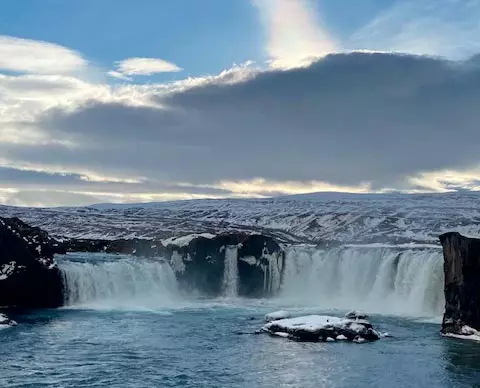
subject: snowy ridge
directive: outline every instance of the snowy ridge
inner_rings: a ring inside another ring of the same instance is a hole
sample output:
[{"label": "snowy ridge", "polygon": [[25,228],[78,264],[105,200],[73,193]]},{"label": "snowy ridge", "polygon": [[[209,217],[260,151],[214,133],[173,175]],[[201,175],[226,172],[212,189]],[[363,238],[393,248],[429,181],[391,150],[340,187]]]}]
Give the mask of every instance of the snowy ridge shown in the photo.
[{"label": "snowy ridge", "polygon": [[289,242],[320,243],[328,241],[352,244],[438,244],[438,235],[447,231],[457,231],[465,235],[480,235],[480,193],[464,193],[428,194],[375,194],[370,195],[333,193],[329,194],[314,194],[267,199],[248,199],[200,200],[127,205],[101,205],[78,208],[24,208],[0,206],[0,216],[16,216],[33,225],[43,228],[54,236],[113,239],[120,238],[166,238],[191,234],[235,232],[263,233]]}]

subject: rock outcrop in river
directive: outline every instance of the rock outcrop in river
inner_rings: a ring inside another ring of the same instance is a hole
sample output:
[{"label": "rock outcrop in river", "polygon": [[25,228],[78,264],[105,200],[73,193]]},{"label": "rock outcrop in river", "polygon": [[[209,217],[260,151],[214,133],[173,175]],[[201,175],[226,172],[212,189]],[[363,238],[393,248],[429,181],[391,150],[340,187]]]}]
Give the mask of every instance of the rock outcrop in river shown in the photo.
[{"label": "rock outcrop in river", "polygon": [[53,254],[64,252],[58,243],[50,238],[47,233],[38,228],[31,227],[17,218],[0,218],[0,306],[7,307],[33,308],[40,307],[57,307],[63,304],[63,288],[61,274],[53,258]]},{"label": "rock outcrop in river", "polygon": [[480,239],[464,237],[458,233],[453,232],[444,234],[439,237],[443,247],[445,280],[445,299],[446,301],[445,312],[442,325],[442,333],[462,336],[475,335],[476,331],[480,329]]},{"label": "rock outcrop in river", "polygon": [[267,315],[265,318],[267,322],[260,331],[268,333],[272,335],[299,341],[314,342],[325,342],[348,341],[359,343],[378,340],[383,337],[388,336],[388,333],[382,334],[373,328],[366,315],[357,313],[353,311],[347,314],[345,318],[341,318],[333,316],[310,315],[293,318],[281,318],[286,315],[284,311],[275,312]]}]

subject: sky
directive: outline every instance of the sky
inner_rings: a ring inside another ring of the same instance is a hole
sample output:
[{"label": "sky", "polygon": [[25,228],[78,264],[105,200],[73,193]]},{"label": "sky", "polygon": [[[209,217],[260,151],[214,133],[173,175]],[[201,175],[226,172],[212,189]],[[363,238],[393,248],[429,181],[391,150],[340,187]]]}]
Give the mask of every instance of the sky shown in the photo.
[{"label": "sky", "polygon": [[246,198],[328,191],[357,192],[442,192],[456,190],[480,190],[480,21],[480,0],[127,0],[6,0],[0,4],[0,203],[24,206],[65,206],[109,202],[140,202],[206,198]]}]

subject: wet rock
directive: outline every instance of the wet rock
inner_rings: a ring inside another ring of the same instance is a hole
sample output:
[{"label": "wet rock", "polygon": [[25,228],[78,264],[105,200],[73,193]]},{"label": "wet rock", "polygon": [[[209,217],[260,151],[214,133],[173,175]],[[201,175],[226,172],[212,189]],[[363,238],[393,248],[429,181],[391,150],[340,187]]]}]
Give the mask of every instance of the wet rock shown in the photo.
[{"label": "wet rock", "polygon": [[177,274],[177,278],[184,288],[189,288],[211,296],[221,295],[225,290],[224,280],[226,253],[229,249],[229,254],[235,256],[234,260],[237,265],[237,280],[238,296],[249,297],[261,297],[274,295],[280,288],[284,267],[284,251],[276,241],[269,237],[258,235],[234,234],[226,234],[211,237],[197,236],[191,239],[186,243],[182,240],[182,244],[176,245],[174,241],[166,247],[166,255],[170,259],[172,266]]},{"label": "wet rock", "polygon": [[8,318],[5,314],[0,313],[0,330],[3,329],[18,325],[17,324],[17,322]]},{"label": "wet rock", "polygon": [[[445,284],[444,290],[446,304],[441,330],[443,334],[466,335],[480,330],[480,239],[464,237],[458,233],[451,233],[441,234],[440,239],[442,244],[444,260]],[[473,329],[468,330],[464,328]]]},{"label": "wet rock", "polygon": [[53,257],[55,253],[64,253],[62,246],[55,240],[49,237],[47,233],[38,228],[31,227],[17,218],[0,218],[0,307],[9,307],[33,308],[40,307],[57,307],[63,304],[63,292],[62,277]]}]

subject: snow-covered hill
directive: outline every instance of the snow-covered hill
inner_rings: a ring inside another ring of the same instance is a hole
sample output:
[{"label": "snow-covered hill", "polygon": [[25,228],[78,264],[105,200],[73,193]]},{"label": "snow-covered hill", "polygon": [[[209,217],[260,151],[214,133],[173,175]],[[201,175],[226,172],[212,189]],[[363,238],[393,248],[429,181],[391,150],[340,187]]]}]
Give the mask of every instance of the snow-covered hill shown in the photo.
[{"label": "snow-covered hill", "polygon": [[439,234],[448,231],[458,231],[466,235],[480,236],[480,193],[418,194],[412,195],[390,194],[370,194],[366,195],[331,193],[321,193],[269,199],[201,200],[125,205],[106,204],[77,208],[23,208],[0,206],[0,216],[17,216],[29,223],[43,228],[53,235],[81,238],[144,238],[176,236],[193,233],[236,231],[260,232],[293,242],[319,242],[332,241],[350,244],[437,244]]}]

